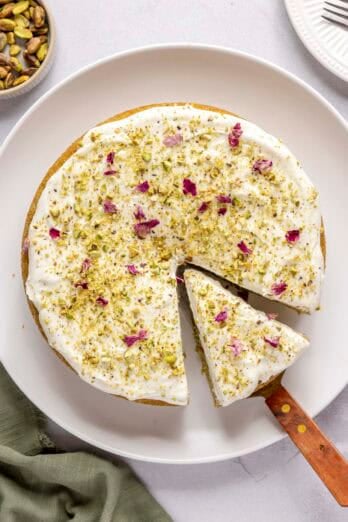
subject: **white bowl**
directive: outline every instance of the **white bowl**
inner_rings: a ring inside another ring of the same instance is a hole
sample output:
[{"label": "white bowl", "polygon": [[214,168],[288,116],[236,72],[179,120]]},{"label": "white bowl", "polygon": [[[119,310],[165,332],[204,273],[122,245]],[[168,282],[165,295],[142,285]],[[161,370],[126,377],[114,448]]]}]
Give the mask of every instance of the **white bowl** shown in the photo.
[{"label": "white bowl", "polygon": [[[7,138],[0,153],[0,221],[2,225],[0,267],[0,358],[10,375],[26,395],[45,413],[64,428],[82,439],[113,453],[149,461],[176,463],[208,462],[240,456],[271,444],[285,436],[260,397],[240,401],[227,408],[215,408],[206,378],[201,374],[199,358],[195,351],[190,315],[183,301],[181,319],[191,401],[188,407],[159,407],[136,404],[104,394],[81,380],[58,359],[46,344],[33,321],[26,302],[20,272],[20,243],[26,212],[35,191],[47,169],[73,140],[100,121],[129,108],[162,101],[194,101],[227,109],[255,122],[282,139],[292,149],[319,190],[327,237],[327,272],[322,298],[322,311],[309,316],[301,316],[278,305],[253,297],[250,303],[267,311],[280,311],[280,320],[306,334],[311,340],[311,347],[296,364],[285,373],[284,384],[311,415],[315,415],[332,401],[347,383],[347,312],[348,279],[346,272],[348,249],[346,226],[348,222],[346,158],[347,128],[342,118],[320,95],[300,80],[274,65],[240,52],[202,45],[174,44],[150,47],[117,54],[81,70],[44,95],[21,119]],[[47,121],[55,134],[47,132]]]},{"label": "white bowl", "polygon": [[16,97],[27,93],[41,82],[49,71],[52,65],[54,57],[56,40],[56,31],[55,24],[51,9],[44,1],[40,0],[40,3],[44,8],[46,12],[49,30],[49,44],[47,56],[37,71],[27,81],[20,85],[4,90],[0,90],[0,101]]}]

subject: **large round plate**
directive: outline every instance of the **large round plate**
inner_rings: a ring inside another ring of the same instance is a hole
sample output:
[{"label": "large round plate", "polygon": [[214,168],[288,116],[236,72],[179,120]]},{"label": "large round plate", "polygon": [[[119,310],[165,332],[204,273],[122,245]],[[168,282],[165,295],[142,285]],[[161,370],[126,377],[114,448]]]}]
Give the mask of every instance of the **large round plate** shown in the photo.
[{"label": "large round plate", "polygon": [[[286,9],[292,24],[298,36],[311,54],[325,67],[337,76],[348,82],[348,30],[342,26],[330,22],[322,18],[324,5],[324,1],[312,0],[285,0]],[[347,8],[346,0],[338,2],[340,7]]]},{"label": "large round plate", "polygon": [[347,353],[346,347],[347,331],[346,296],[348,292],[347,261],[348,255],[346,226],[348,221],[346,162],[347,128],[343,120],[323,98],[304,83],[275,66],[245,54],[221,48],[184,44],[149,47],[115,55],[84,69],[63,82],[40,99],[23,117],[10,134],[1,151],[0,216],[2,225],[1,244],[1,359],[10,375],[22,390],[42,411],[67,430],[94,445],[114,453],[143,460],[174,463],[208,462],[239,456],[271,444],[284,436],[260,398],[244,400],[224,409],[214,407],[206,379],[201,375],[199,358],[195,352],[190,317],[183,302],[182,325],[191,400],[189,407],[156,407],[136,404],[104,394],[83,382],[61,362],[47,346],[30,315],[23,290],[20,272],[20,240],[26,212],[35,190],[49,166],[73,140],[96,123],[126,109],[154,102],[173,101],[194,101],[229,109],[257,123],[286,142],[301,161],[322,195],[322,209],[325,220],[328,246],[327,273],[322,300],[322,310],[311,316],[301,316],[255,297],[251,302],[268,310],[280,310],[282,320],[304,332],[312,341],[311,349],[286,373],[285,384],[311,415],[317,414],[340,392],[346,383]]}]

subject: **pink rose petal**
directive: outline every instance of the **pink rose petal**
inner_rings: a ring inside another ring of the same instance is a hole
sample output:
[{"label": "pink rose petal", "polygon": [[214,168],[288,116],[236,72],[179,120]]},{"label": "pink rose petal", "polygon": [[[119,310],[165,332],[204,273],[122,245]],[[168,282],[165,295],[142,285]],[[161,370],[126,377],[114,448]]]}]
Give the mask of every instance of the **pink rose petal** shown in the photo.
[{"label": "pink rose petal", "polygon": [[216,198],[219,203],[225,203],[227,204],[232,203],[232,198],[230,196],[226,195],[220,195],[216,196]]},{"label": "pink rose petal", "polygon": [[278,336],[274,336],[276,337],[264,337],[264,341],[274,348],[278,347],[280,341],[280,337]]},{"label": "pink rose petal", "polygon": [[218,215],[225,215],[227,211],[227,208],[225,207],[221,207],[223,208],[219,208],[218,211]]},{"label": "pink rose petal", "polygon": [[174,134],[176,135],[169,135],[164,138],[163,143],[166,147],[172,147],[182,143],[183,139],[183,136],[179,133]]},{"label": "pink rose petal", "polygon": [[270,171],[273,165],[273,164],[272,160],[262,159],[258,159],[260,160],[255,161],[252,168],[253,172],[257,172],[261,174]]},{"label": "pink rose petal", "polygon": [[291,230],[287,231],[286,235],[285,235],[287,242],[292,243],[294,243],[298,241],[300,237],[300,231],[296,229],[295,230]]},{"label": "pink rose petal", "polygon": [[109,301],[105,298],[101,296],[99,296],[98,298],[97,296],[96,302],[99,306],[103,307],[107,306]]},{"label": "pink rose petal", "polygon": [[271,289],[273,294],[277,296],[281,295],[282,293],[286,291],[288,284],[282,281],[273,284]]},{"label": "pink rose petal", "polygon": [[266,313],[266,315],[269,320],[273,320],[277,319],[277,318],[279,314],[277,313]]},{"label": "pink rose petal", "polygon": [[241,136],[243,132],[242,127],[241,129],[241,125],[238,121],[234,126],[231,130],[231,131],[228,135],[228,139],[229,145],[233,148],[237,147],[239,144],[239,139]]},{"label": "pink rose petal", "polygon": [[115,204],[110,200],[105,200],[103,203],[103,207],[104,213],[107,213],[112,214],[117,212],[117,208]]},{"label": "pink rose petal", "polygon": [[134,264],[130,264],[132,265],[127,265],[128,272],[133,275],[135,275],[139,273],[139,272]]},{"label": "pink rose petal", "polygon": [[244,348],[244,346],[242,342],[236,338],[232,336],[231,343],[229,346],[231,349],[231,350],[235,357],[236,356],[240,355],[240,354]]},{"label": "pink rose petal", "polygon": [[138,206],[135,212],[134,211],[134,215],[137,220],[146,219],[146,217],[143,210],[141,206]]},{"label": "pink rose petal", "polygon": [[214,320],[219,323],[222,322],[226,321],[228,314],[227,310],[223,310],[216,315]]},{"label": "pink rose petal", "polygon": [[28,236],[27,238],[25,238],[22,245],[22,249],[23,253],[27,253],[29,249],[30,243]]},{"label": "pink rose petal", "polygon": [[150,186],[148,181],[145,181],[139,184],[135,187],[136,189],[137,190],[143,193],[147,192],[149,190]]},{"label": "pink rose petal", "polygon": [[128,347],[130,347],[135,343],[138,341],[142,340],[147,339],[148,334],[146,330],[143,329],[139,331],[140,332],[136,335],[125,336],[124,335],[123,340]]},{"label": "pink rose petal", "polygon": [[207,209],[208,211],[209,206],[209,202],[202,202],[198,209],[199,214],[200,213],[204,213]]},{"label": "pink rose petal", "polygon": [[153,228],[157,226],[160,222],[156,219],[154,219],[147,221],[138,223],[134,225],[134,228],[135,232],[139,238],[143,239],[144,238],[150,233]]},{"label": "pink rose petal", "polygon": [[81,288],[85,290],[88,289],[88,282],[84,281],[80,281],[82,282],[78,282],[73,285],[77,288]]},{"label": "pink rose petal", "polygon": [[109,169],[104,172],[104,176],[111,176],[116,174],[117,173],[116,170],[110,169]]},{"label": "pink rose petal", "polygon": [[51,238],[51,239],[55,240],[61,237],[61,232],[57,229],[52,227],[52,228],[49,229],[49,234]]},{"label": "pink rose petal", "polygon": [[197,191],[196,184],[189,179],[187,178],[186,177],[183,181],[183,192],[185,195],[190,194],[193,196],[195,196],[197,195]]},{"label": "pink rose petal", "polygon": [[92,261],[88,258],[86,258],[82,263],[80,272],[86,272],[90,267],[92,263]]},{"label": "pink rose petal", "polygon": [[252,253],[252,250],[248,247],[244,241],[241,241],[241,242],[237,244],[238,248],[242,251],[243,254],[248,255]]},{"label": "pink rose petal", "polygon": [[109,164],[113,164],[114,162],[115,153],[116,152],[112,151],[108,153],[106,158],[106,162]]}]

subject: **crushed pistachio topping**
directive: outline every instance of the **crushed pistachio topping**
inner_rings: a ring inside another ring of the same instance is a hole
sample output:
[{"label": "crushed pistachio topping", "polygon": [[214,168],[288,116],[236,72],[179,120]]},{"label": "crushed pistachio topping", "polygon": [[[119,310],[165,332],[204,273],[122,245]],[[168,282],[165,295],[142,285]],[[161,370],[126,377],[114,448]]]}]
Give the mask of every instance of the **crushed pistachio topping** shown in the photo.
[{"label": "crushed pistachio topping", "polygon": [[[188,400],[181,344],[175,274],[178,265],[188,261],[208,269],[227,279],[248,289],[306,311],[314,309],[318,304],[322,264],[320,245],[320,214],[316,191],[291,154],[280,142],[251,124],[228,115],[181,106],[148,109],[122,120],[97,127],[85,135],[77,151],[48,182],[41,196],[29,232],[29,276],[26,290],[38,310],[50,344],[64,355],[81,376],[106,391],[131,398],[164,398],[167,402],[183,404]],[[128,348],[123,340],[126,336],[137,335],[140,330],[149,334]],[[289,241],[290,233],[301,231],[296,240]]]}]

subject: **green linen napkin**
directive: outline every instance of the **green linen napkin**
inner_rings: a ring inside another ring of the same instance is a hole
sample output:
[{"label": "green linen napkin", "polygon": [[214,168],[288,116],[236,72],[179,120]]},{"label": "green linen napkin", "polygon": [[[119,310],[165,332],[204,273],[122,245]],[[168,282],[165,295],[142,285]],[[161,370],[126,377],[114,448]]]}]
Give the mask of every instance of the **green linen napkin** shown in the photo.
[{"label": "green linen napkin", "polygon": [[0,364],[0,522],[65,522],[71,520],[77,522],[169,522],[170,518],[125,464],[115,465],[87,452],[59,453],[52,442],[42,430],[44,418],[17,388],[4,369]]}]

